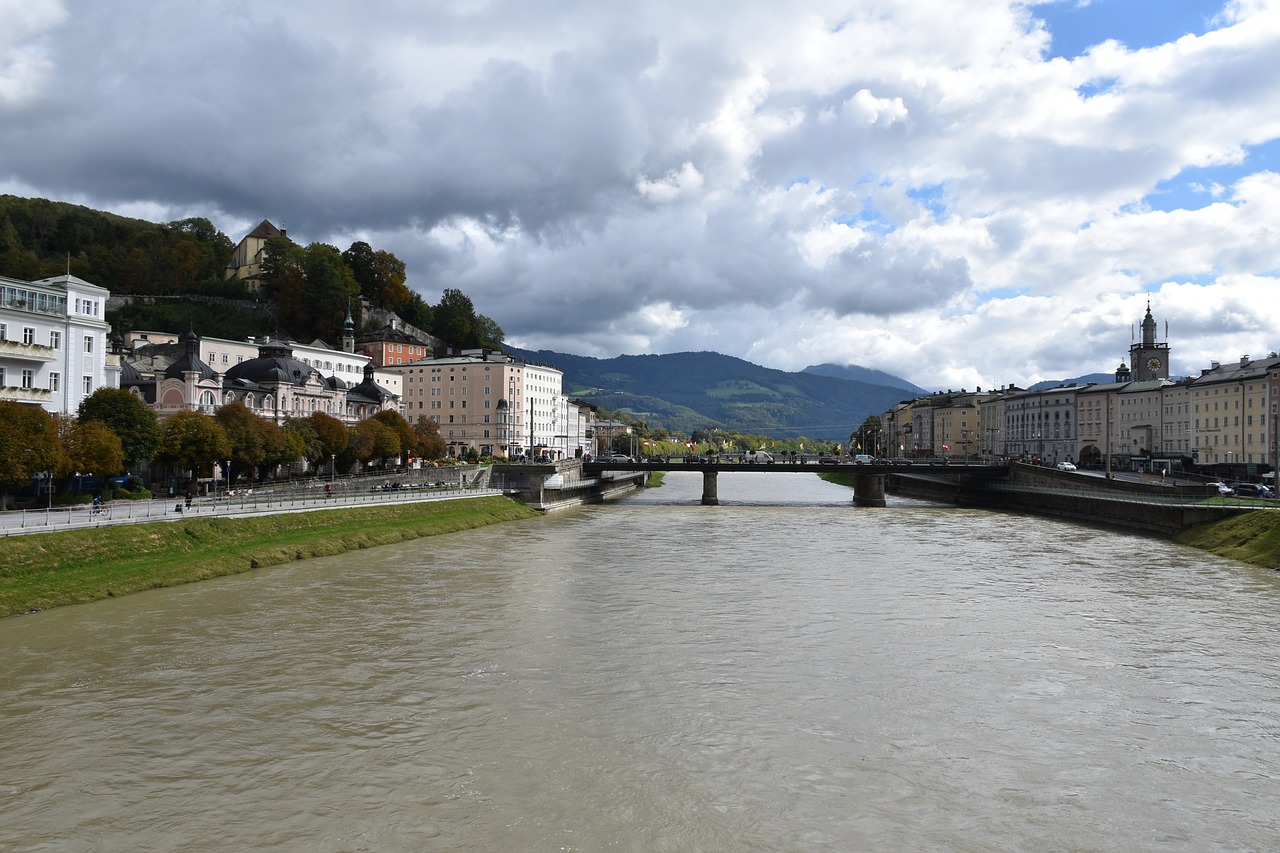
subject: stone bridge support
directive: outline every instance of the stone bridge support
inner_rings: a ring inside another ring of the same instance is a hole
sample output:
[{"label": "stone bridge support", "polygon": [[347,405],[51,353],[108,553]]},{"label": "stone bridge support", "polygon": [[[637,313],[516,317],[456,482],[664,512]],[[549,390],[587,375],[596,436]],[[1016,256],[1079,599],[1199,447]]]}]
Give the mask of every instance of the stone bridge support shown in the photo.
[{"label": "stone bridge support", "polygon": [[854,474],[854,495],[853,502],[856,506],[865,507],[886,507],[885,490],[885,476],[878,474]]},{"label": "stone bridge support", "polygon": [[718,472],[713,470],[705,470],[703,473],[703,492],[701,504],[708,506],[717,506],[719,503],[718,498],[717,483]]}]

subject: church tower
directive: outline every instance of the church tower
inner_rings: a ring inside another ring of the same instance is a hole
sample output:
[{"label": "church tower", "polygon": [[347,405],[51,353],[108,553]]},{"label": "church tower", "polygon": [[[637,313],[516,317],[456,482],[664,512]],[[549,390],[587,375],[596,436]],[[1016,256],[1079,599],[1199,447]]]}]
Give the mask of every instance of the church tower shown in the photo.
[{"label": "church tower", "polygon": [[348,304],[348,310],[343,329],[342,344],[342,351],[346,353],[354,353],[355,347],[355,334],[354,321],[351,314],[350,307]]},{"label": "church tower", "polygon": [[1133,379],[1139,381],[1169,378],[1169,343],[1156,341],[1156,325],[1148,301],[1147,310],[1141,328],[1141,340],[1132,344],[1130,348],[1130,362]]}]

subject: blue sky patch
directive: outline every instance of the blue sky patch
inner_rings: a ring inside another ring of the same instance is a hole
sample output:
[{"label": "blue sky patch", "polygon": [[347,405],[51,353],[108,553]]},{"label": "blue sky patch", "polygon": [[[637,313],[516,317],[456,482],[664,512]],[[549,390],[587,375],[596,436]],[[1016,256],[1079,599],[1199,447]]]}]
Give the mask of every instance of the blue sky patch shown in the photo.
[{"label": "blue sky patch", "polygon": [[1188,167],[1172,179],[1159,183],[1155,190],[1143,199],[1143,203],[1151,209],[1164,211],[1200,209],[1218,201],[1229,200],[1229,192],[1231,185],[1244,176],[1263,171],[1280,171],[1280,140],[1273,140],[1262,145],[1248,148],[1243,163],[1200,168]]},{"label": "blue sky patch", "polygon": [[1052,39],[1046,58],[1060,57],[1070,59],[1083,54],[1088,48],[1110,39],[1121,42],[1131,51],[1172,42],[1187,34],[1202,34],[1213,28],[1210,23],[1221,11],[1224,5],[1223,0],[1091,0],[1087,5],[1077,0],[1060,0],[1033,7],[1033,15],[1044,21]]},{"label": "blue sky patch", "polygon": [[945,195],[945,188],[941,183],[908,189],[907,195],[923,207],[931,211],[938,222],[945,222],[948,217]]}]

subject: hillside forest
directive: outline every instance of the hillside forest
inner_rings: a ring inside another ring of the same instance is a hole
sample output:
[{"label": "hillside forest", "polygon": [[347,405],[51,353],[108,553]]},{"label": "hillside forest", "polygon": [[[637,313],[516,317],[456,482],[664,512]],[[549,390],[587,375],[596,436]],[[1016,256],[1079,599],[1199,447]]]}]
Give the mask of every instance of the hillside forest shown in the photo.
[{"label": "hillside forest", "polygon": [[361,317],[362,304],[393,312],[406,322],[450,344],[465,348],[500,345],[505,335],[496,322],[476,312],[471,300],[459,290],[444,290],[440,303],[432,305],[408,287],[405,264],[391,253],[358,240],[344,250],[322,242],[300,246],[284,236],[267,241],[261,293],[251,292],[242,281],[224,275],[237,243],[202,217],[157,224],[67,203],[0,195],[0,275],[30,282],[67,273],[110,290],[113,296],[150,296],[107,314],[117,332],[130,328],[180,330],[189,326],[203,335],[237,339],[260,334],[305,341],[337,339],[349,310],[359,330],[370,330]]}]

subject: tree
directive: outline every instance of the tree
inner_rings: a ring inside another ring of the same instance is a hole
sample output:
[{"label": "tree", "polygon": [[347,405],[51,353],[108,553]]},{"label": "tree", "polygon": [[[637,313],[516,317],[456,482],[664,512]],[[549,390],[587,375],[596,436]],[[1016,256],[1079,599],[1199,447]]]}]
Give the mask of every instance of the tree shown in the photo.
[{"label": "tree", "polygon": [[405,284],[407,278],[405,264],[394,255],[384,251],[376,251],[367,243],[361,241],[352,244],[350,248],[341,254],[350,269],[362,295],[374,305],[396,311],[400,311],[410,304],[412,294]]},{"label": "tree", "polygon": [[321,458],[342,454],[348,449],[349,443],[348,429],[341,421],[325,413],[315,412],[307,418],[314,429],[321,445]]},{"label": "tree", "polygon": [[264,459],[262,467],[263,472],[268,474],[283,466],[290,466],[303,457],[306,446],[303,438],[297,431],[289,430],[268,423],[269,430],[264,433]]},{"label": "tree", "polygon": [[369,418],[357,423],[353,429],[352,450],[357,460],[367,465],[377,460],[384,460],[399,456],[401,449],[399,439],[395,431],[380,421],[373,418]]},{"label": "tree", "polygon": [[235,402],[220,407],[214,417],[225,433],[230,445],[229,453],[224,457],[231,462],[233,470],[248,474],[264,464],[266,457],[266,446],[269,440],[268,433],[279,428],[246,409],[242,402]]},{"label": "tree", "polygon": [[47,472],[51,475],[63,466],[63,452],[54,420],[46,411],[3,400],[0,404],[0,489],[4,490],[0,497],[0,505],[6,505],[4,498],[10,488],[20,488],[29,485],[39,472]]},{"label": "tree", "polygon": [[183,411],[168,418],[161,426],[161,436],[155,458],[162,463],[195,473],[207,471],[211,476],[213,463],[229,458],[232,447],[225,431],[214,418],[199,412]]},{"label": "tree", "polygon": [[438,425],[428,417],[422,415],[413,426],[415,435],[414,454],[426,459],[438,459],[443,458],[447,450],[446,443],[440,434]]},{"label": "tree", "polygon": [[138,397],[124,389],[101,388],[82,401],[78,411],[78,420],[82,422],[96,421],[101,422],[111,429],[119,438],[126,463],[138,463],[150,460],[154,456],[161,434],[159,422],[154,412]]},{"label": "tree", "polygon": [[479,315],[476,320],[475,327],[480,346],[490,349],[499,349],[505,339],[505,332],[495,321],[484,315]]},{"label": "tree", "polygon": [[434,335],[447,343],[460,348],[475,348],[481,345],[480,334],[477,328],[477,317],[472,301],[458,289],[446,289],[434,313],[434,325],[431,331]]},{"label": "tree", "polygon": [[850,434],[849,443],[852,452],[875,454],[882,438],[882,428],[880,418],[875,415],[869,415],[861,425]]},{"label": "tree", "polygon": [[124,469],[125,457],[120,439],[107,425],[99,421],[74,422],[70,421],[62,438],[64,458],[60,474],[64,476],[73,472],[92,473],[107,476],[118,474]]},{"label": "tree", "polygon": [[267,294],[276,302],[279,320],[286,328],[309,323],[306,275],[304,270],[305,254],[303,249],[285,237],[273,237],[266,241],[263,249],[262,278]]},{"label": "tree", "polygon": [[359,305],[360,288],[338,249],[328,244],[312,243],[305,250],[306,303],[300,333],[305,338],[334,338],[343,327],[348,311]]},{"label": "tree", "polygon": [[401,317],[407,322],[420,329],[428,331],[432,330],[434,326],[434,309],[418,293],[411,293],[408,304],[400,312]]},{"label": "tree", "polygon": [[417,436],[412,427],[405,418],[395,411],[391,410],[384,410],[371,417],[387,427],[395,433],[399,448],[397,455],[410,453],[417,442]]},{"label": "tree", "polygon": [[307,461],[313,469],[318,470],[329,462],[329,456],[326,452],[312,421],[307,418],[287,418],[281,429],[295,441],[299,456]]}]

